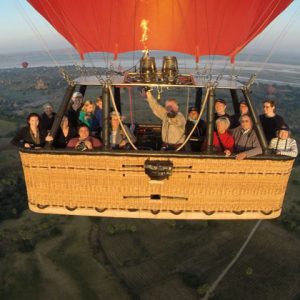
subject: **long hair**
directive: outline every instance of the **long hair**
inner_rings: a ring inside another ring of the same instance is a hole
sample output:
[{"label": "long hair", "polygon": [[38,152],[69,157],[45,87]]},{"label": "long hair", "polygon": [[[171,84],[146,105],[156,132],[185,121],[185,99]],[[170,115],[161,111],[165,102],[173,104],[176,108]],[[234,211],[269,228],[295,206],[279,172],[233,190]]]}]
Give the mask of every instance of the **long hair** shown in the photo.
[{"label": "long hair", "polygon": [[39,114],[35,113],[31,113],[27,116],[26,121],[27,125],[30,126],[29,121],[31,117],[37,117],[39,121],[39,123],[38,127],[39,127],[41,122],[41,118]]},{"label": "long hair", "polygon": [[94,113],[95,108],[95,104],[90,100],[86,100],[84,103],[83,108],[82,106],[82,111],[86,113],[88,111],[86,111],[88,106],[92,105],[93,107],[92,113],[93,111]]}]

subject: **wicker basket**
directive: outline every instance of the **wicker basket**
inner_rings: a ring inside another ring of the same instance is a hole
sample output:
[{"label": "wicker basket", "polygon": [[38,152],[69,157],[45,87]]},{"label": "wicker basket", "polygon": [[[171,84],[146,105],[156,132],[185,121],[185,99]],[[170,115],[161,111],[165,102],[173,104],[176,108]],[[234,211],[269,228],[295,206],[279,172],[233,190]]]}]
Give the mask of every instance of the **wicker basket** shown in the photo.
[{"label": "wicker basket", "polygon": [[[148,154],[126,155],[103,153],[56,153],[20,152],[27,188],[29,206],[32,211],[43,213],[139,218],[207,219],[241,219],[274,218],[280,215],[285,192],[294,160],[250,159],[240,161],[226,158],[182,156],[178,155],[160,156]],[[173,166],[171,175],[164,180],[153,180],[145,172],[144,161],[155,161],[170,161]]]}]

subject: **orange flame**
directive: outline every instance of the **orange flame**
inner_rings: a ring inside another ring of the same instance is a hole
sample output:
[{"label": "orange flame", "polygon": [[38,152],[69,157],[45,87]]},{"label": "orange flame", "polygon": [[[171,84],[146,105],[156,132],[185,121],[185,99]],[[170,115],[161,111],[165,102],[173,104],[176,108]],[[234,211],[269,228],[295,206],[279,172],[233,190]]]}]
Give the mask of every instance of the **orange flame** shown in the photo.
[{"label": "orange flame", "polygon": [[148,25],[149,21],[145,19],[143,19],[140,24],[140,26],[142,30],[142,36],[141,40],[140,40],[144,47],[143,53],[147,54],[148,53],[148,49],[146,43],[148,39],[148,34],[149,30]]}]

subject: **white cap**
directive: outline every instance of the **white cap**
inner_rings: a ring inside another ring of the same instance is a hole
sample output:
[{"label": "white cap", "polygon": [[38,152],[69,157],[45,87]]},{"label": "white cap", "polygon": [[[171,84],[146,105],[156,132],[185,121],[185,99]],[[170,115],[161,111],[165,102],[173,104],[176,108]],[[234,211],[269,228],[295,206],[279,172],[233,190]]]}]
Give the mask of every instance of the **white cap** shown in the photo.
[{"label": "white cap", "polygon": [[72,98],[73,100],[78,97],[83,97],[82,93],[78,92],[74,92],[72,96]]}]

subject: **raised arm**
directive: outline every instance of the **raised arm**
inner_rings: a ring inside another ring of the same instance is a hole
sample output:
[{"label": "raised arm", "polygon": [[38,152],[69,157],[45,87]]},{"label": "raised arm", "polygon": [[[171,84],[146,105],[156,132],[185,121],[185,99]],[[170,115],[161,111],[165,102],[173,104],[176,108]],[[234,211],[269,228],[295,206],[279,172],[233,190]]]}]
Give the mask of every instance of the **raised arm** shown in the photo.
[{"label": "raised arm", "polygon": [[166,109],[163,106],[158,103],[156,99],[155,99],[150,91],[147,91],[146,94],[146,99],[152,111],[156,116],[162,120],[163,120],[165,116],[167,113]]}]

